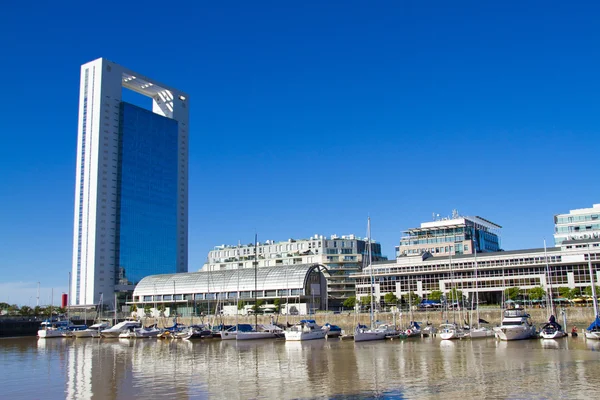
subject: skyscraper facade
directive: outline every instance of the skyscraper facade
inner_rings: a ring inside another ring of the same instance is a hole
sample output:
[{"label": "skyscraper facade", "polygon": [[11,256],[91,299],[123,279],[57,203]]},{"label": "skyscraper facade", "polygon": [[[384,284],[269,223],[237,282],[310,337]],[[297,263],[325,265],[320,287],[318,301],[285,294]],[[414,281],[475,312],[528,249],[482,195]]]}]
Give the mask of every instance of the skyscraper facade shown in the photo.
[{"label": "skyscraper facade", "polygon": [[[143,277],[154,274],[187,272],[188,210],[188,95],[143,76],[105,59],[101,58],[82,65],[81,73],[75,199],[73,257],[70,305],[96,305],[102,297],[109,304],[115,292],[132,290]],[[124,89],[149,97],[153,108],[145,109],[124,101],[122,94]]]}]

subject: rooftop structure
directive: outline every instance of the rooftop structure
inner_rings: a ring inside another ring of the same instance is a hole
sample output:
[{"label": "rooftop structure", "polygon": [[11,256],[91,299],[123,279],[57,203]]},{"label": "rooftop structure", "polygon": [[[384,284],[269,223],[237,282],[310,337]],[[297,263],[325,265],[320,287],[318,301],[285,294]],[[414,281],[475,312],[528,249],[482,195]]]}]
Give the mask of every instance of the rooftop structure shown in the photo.
[{"label": "rooftop structure", "polygon": [[597,239],[600,234],[600,204],[594,204],[592,208],[587,208],[570,210],[568,214],[559,214],[554,216],[555,231],[554,236],[555,246],[560,247],[565,240],[574,240]]},{"label": "rooftop structure", "polygon": [[477,253],[500,251],[500,232],[501,226],[478,216],[471,217],[461,216],[454,209],[452,217],[444,218],[435,217],[434,221],[422,223],[420,227],[408,229],[401,238],[400,245],[396,247],[396,257],[417,256],[426,252],[434,256],[447,256],[451,254],[471,254],[475,252],[474,247],[477,246]]},{"label": "rooftop structure", "polygon": [[[102,297],[105,304],[111,303],[115,292],[133,290],[134,285],[149,274],[187,272],[188,204],[188,95],[105,59],[100,58],[83,65],[81,72],[75,197],[71,305],[84,305],[97,304]],[[151,98],[153,108],[149,110],[122,101],[122,93],[124,88]]]}]

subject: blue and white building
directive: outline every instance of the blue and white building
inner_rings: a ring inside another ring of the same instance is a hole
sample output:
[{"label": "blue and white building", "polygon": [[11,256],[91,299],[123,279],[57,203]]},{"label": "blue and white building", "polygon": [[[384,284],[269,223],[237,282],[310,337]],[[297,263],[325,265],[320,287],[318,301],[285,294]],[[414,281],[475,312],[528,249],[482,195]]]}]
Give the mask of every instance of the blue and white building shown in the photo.
[{"label": "blue and white building", "polygon": [[[71,298],[70,305],[86,305],[97,304],[103,296],[105,305],[112,302],[115,292],[132,291],[135,285],[147,275],[187,272],[188,222],[188,131],[189,95],[105,59],[100,58],[83,65],[81,71],[74,218],[74,229]],[[124,88],[151,98],[152,109],[145,109],[123,101]]]},{"label": "blue and white building", "polygon": [[579,240],[598,239],[600,234],[600,204],[594,204],[592,208],[587,208],[570,210],[568,214],[559,214],[554,216],[555,230],[554,236],[555,246],[560,247],[564,241],[571,240]]}]

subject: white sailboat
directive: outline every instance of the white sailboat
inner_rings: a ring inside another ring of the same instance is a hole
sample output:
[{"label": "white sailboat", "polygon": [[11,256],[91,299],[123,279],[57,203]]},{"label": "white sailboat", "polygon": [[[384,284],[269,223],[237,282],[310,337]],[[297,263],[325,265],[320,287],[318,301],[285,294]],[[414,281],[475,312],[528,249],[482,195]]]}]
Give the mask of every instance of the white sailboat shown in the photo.
[{"label": "white sailboat", "polygon": [[555,313],[555,309],[553,300],[552,287],[550,268],[549,264],[547,260],[546,247],[546,243],[544,240],[544,250],[546,262],[546,270],[549,288],[547,298],[548,302],[549,318],[548,322],[544,324],[540,332],[540,338],[545,339],[555,339],[567,336],[561,325],[556,322]]},{"label": "white sailboat", "polygon": [[476,313],[477,327],[471,327],[468,334],[471,339],[494,337],[494,331],[485,326],[481,326],[482,321],[480,317],[479,310],[478,283],[478,275],[477,252],[477,240],[474,240],[474,293],[475,297],[471,308],[471,325],[472,325],[473,317],[472,312],[475,307]]},{"label": "white sailboat", "polygon": [[585,335],[586,339],[596,340],[600,340],[600,317],[598,308],[597,295],[593,275],[593,271],[591,261],[591,254],[588,254],[588,266],[589,270],[592,295],[595,319],[585,331]]},{"label": "white sailboat", "polygon": [[370,313],[370,328],[359,324],[355,330],[354,337],[355,342],[379,340],[384,340],[386,336],[386,331],[377,329],[374,328],[373,302],[373,287],[374,283],[373,279],[372,258],[371,239],[370,216],[368,219],[368,237],[367,241],[368,261],[368,265],[370,272],[370,296],[371,300]]},{"label": "white sailboat", "polygon": [[450,292],[450,301],[452,305],[453,311],[453,323],[446,322],[440,325],[438,333],[442,340],[448,340],[461,339],[465,337],[466,335],[465,331],[456,323],[456,312],[455,308],[460,304],[457,298],[455,303],[454,295],[458,294],[454,286],[453,272],[452,267],[452,246],[450,246],[449,263],[451,274],[451,284],[452,288]]},{"label": "white sailboat", "polygon": [[267,339],[274,339],[283,336],[283,329],[280,328],[274,325],[259,325],[258,322],[257,291],[258,293],[257,282],[258,254],[257,249],[257,235],[255,235],[254,265],[255,279],[254,302],[255,306],[255,310],[254,314],[255,318],[254,330],[247,332],[236,331],[236,340],[244,340]]},{"label": "white sailboat", "polygon": [[293,325],[285,331],[285,337],[286,341],[304,341],[309,340],[324,339],[329,329],[327,326],[320,326],[316,324],[315,320],[302,320],[298,323]]}]

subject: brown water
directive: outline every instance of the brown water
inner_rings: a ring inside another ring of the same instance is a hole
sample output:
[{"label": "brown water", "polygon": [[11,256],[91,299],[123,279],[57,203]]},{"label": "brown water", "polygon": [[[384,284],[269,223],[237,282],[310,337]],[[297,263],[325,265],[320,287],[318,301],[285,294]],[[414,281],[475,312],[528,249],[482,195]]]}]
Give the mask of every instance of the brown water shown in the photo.
[{"label": "brown water", "polygon": [[580,337],[555,340],[533,340],[507,343],[489,339],[446,342],[434,338],[355,343],[351,341],[329,340],[291,343],[280,340],[237,342],[215,340],[187,341],[104,339],[47,339],[25,338],[0,340],[0,399],[87,399],[171,398],[178,399],[205,399],[212,398],[245,399],[333,398],[338,399],[370,398],[401,399],[441,398],[445,399],[486,398],[596,398],[600,384],[600,344]]}]

